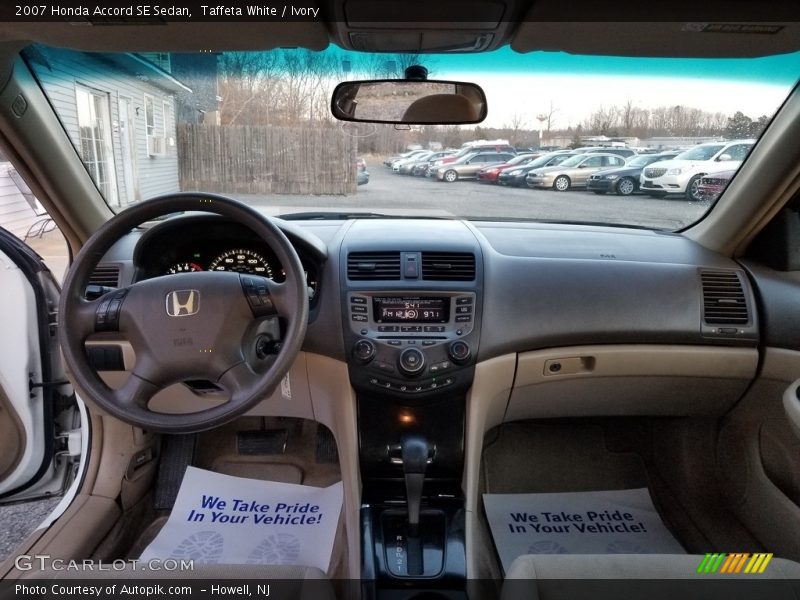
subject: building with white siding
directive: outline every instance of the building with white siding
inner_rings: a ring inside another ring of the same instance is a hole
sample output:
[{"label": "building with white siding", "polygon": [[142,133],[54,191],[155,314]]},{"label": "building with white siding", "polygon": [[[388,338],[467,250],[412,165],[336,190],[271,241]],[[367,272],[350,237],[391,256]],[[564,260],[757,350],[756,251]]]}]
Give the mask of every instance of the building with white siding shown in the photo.
[{"label": "building with white siding", "polygon": [[98,187],[112,207],[119,208],[154,196],[179,191],[179,179],[176,134],[176,113],[175,96],[193,91],[148,57],[136,54],[97,54],[35,46],[25,51],[25,55],[60,118],[82,161]]}]

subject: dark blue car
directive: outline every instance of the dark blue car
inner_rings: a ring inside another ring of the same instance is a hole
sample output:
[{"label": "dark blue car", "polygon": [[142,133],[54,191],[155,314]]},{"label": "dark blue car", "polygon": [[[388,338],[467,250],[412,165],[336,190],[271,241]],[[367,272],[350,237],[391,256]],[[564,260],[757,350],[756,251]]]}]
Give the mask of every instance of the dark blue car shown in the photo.
[{"label": "dark blue car", "polygon": [[672,158],[679,153],[669,151],[656,154],[645,154],[632,157],[624,166],[598,172],[590,176],[587,182],[587,189],[597,194],[604,194],[610,192],[625,196],[630,195],[639,190],[639,178],[644,167],[655,162]]}]

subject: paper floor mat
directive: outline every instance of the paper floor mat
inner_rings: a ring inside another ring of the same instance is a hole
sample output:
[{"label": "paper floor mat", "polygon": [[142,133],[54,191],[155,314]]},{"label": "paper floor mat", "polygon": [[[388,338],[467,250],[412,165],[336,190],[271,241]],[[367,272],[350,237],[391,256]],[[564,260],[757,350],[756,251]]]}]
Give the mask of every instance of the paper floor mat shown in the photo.
[{"label": "paper floor mat", "polygon": [[142,553],[140,560],[144,562],[154,559],[192,560],[197,564],[305,565],[328,570],[342,503],[342,482],[325,488],[241,478],[188,467],[169,519],[153,541]]},{"label": "paper floor mat", "polygon": [[517,556],[528,554],[620,554],[652,553],[673,554],[686,552],[668,530],[658,515],[647,488],[623,490],[556,493],[507,494],[484,494],[483,499],[488,520],[496,548],[506,571]]}]

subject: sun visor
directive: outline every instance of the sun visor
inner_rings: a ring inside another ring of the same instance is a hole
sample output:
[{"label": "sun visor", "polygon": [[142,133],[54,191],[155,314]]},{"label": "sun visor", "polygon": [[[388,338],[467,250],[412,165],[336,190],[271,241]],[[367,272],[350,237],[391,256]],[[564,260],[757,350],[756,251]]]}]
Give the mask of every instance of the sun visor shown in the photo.
[{"label": "sun visor", "polygon": [[[411,28],[416,29],[468,28],[481,29],[492,29],[497,27],[504,18],[508,18],[507,2],[488,0],[445,0],[434,2],[410,2],[406,0],[386,0],[379,2],[372,0],[349,0],[344,3],[344,15],[348,26],[352,28],[369,27],[380,25],[397,29]],[[403,22],[407,21],[418,20],[418,22]]]},{"label": "sun visor", "polygon": [[127,52],[158,51],[165,52],[229,51],[266,50],[282,47],[298,47],[313,50],[323,50],[329,45],[329,35],[324,23],[318,20],[298,21],[250,21],[186,22],[154,19],[149,22],[138,21],[127,24],[123,22],[103,22],[93,23],[87,20],[68,22],[0,22],[0,42],[21,40],[87,51],[106,52],[122,51]]},{"label": "sun visor", "polygon": [[520,52],[545,51],[560,51],[581,55],[594,55],[652,57],[739,58],[765,56],[800,51],[800,23],[761,22],[741,23],[719,22],[681,22],[677,23],[627,22],[622,23],[526,21],[521,23],[510,44],[514,50]]}]

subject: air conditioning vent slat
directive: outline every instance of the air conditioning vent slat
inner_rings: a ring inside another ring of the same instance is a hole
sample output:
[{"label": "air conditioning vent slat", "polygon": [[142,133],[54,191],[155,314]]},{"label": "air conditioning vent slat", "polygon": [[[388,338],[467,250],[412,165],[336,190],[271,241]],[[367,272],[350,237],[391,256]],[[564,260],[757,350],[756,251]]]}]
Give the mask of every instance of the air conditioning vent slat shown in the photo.
[{"label": "air conditioning vent slat", "polygon": [[473,281],[476,275],[474,254],[470,253],[435,252],[422,252],[422,279],[427,280],[450,281]]},{"label": "air conditioning vent slat", "polygon": [[366,280],[400,280],[400,252],[353,252],[348,254],[347,265],[348,279],[361,281]]},{"label": "air conditioning vent slat", "polygon": [[115,288],[119,287],[120,268],[116,265],[98,265],[89,277],[89,285],[97,285]]},{"label": "air conditioning vent slat", "polygon": [[744,288],[739,275],[733,271],[701,271],[701,277],[703,292],[703,318],[705,323],[711,325],[744,325],[750,323],[750,315]]}]

